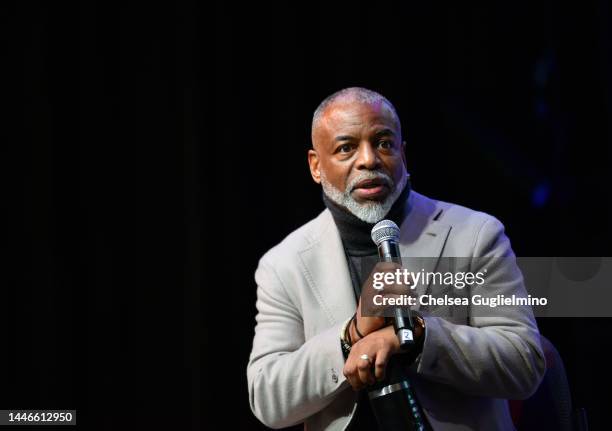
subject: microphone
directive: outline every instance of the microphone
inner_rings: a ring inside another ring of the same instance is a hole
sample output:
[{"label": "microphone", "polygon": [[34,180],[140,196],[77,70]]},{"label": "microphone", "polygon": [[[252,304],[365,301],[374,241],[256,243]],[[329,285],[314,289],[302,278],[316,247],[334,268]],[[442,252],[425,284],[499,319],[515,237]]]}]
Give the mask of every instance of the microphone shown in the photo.
[{"label": "microphone", "polygon": [[[393,355],[388,362],[385,379],[369,388],[368,393],[370,404],[376,418],[380,431],[397,431],[401,430],[426,431],[425,419],[415,395],[411,384],[406,375],[407,364],[402,355]],[[377,246],[380,261],[402,263],[399,248],[400,228],[391,220],[382,220],[373,227],[371,233],[372,239]],[[401,307],[395,307],[394,312],[394,328],[399,340],[402,350],[409,350],[414,345],[413,322],[410,309],[407,310],[407,319],[404,318]]]},{"label": "microphone", "polygon": [[[399,248],[399,244],[400,230],[396,223],[390,220],[382,220],[373,227],[371,233],[371,238],[378,248],[379,258],[381,262],[395,262],[401,264],[401,258]],[[413,335],[414,326],[412,317],[409,307],[407,310],[407,319],[404,319],[402,308],[397,307],[393,309],[394,315],[394,326],[395,332],[399,340],[401,349],[406,350],[414,345],[414,333]]]}]

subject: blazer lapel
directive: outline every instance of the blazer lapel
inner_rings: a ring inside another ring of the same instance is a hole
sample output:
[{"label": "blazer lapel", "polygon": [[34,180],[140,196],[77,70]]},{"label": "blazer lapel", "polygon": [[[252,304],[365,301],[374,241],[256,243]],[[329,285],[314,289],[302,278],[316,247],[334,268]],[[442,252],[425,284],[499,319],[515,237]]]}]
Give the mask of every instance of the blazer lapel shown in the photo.
[{"label": "blazer lapel", "polygon": [[327,209],[321,214],[321,229],[315,233],[317,236],[310,247],[300,252],[303,273],[311,289],[332,325],[347,319],[354,313],[357,305],[355,299],[350,275],[340,236],[332,217]]},{"label": "blazer lapel", "polygon": [[[451,230],[451,226],[433,220],[433,213],[432,208],[427,208],[424,202],[425,198],[411,190],[409,201],[410,209],[401,226],[400,249],[403,267],[411,271],[418,272],[422,270],[426,272],[431,272],[435,271],[449,234]],[[430,285],[419,282],[415,289],[418,296],[424,295]],[[417,304],[413,309],[419,310],[421,304]]]}]

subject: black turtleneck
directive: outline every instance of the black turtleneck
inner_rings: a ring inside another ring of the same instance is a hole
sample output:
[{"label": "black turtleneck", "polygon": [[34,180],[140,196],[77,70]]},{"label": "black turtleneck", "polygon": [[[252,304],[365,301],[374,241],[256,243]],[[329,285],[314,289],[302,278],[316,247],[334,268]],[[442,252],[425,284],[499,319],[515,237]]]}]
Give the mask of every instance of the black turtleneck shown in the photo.
[{"label": "black turtleneck", "polygon": [[[332,201],[323,192],[323,200],[326,206],[330,210],[341,237],[351,275],[353,286],[357,301],[361,291],[362,283],[376,261],[377,247],[371,238],[371,231],[375,223],[368,223],[358,218],[343,207]],[[409,180],[384,219],[393,220],[399,227],[410,210],[407,202],[411,189]],[[362,268],[362,264],[368,266]]]},{"label": "black turtleneck", "polygon": [[[363,282],[377,260],[378,249],[371,238],[371,230],[374,225],[361,220],[344,208],[332,201],[323,193],[324,203],[331,212],[341,237],[349,268],[356,300],[358,303]],[[359,395],[357,409],[348,427],[350,431],[372,430],[379,429],[365,390],[361,390]],[[410,210],[407,201],[411,190],[409,180],[406,185],[389,211],[385,218],[394,221],[399,227]]]},{"label": "black turtleneck", "polygon": [[[343,207],[332,201],[323,193],[323,200],[326,206],[331,212],[343,242],[344,247],[352,255],[369,255],[373,252],[376,253],[377,249],[371,238],[371,230],[376,223],[368,223],[358,218]],[[410,182],[408,181],[406,185],[385,217],[385,218],[394,221],[399,227],[408,211],[407,205],[407,201],[410,191]]]}]

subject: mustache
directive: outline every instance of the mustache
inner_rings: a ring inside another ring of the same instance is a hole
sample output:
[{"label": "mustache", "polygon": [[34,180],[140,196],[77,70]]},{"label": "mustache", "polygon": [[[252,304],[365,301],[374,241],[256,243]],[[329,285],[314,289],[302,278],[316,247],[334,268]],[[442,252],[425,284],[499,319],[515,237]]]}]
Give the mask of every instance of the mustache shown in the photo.
[{"label": "mustache", "polygon": [[344,193],[348,193],[352,192],[356,185],[362,181],[367,180],[377,180],[379,181],[391,189],[393,189],[394,185],[394,181],[389,175],[384,172],[380,171],[364,171],[359,173],[353,178],[349,182]]}]

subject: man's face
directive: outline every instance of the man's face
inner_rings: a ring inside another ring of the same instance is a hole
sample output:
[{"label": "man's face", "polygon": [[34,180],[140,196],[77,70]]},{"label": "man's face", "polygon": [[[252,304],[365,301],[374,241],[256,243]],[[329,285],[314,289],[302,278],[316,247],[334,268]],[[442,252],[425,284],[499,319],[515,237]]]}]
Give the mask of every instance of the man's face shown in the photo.
[{"label": "man's face", "polygon": [[[331,106],[326,110],[313,133],[313,143],[314,149],[309,151],[309,162],[311,173],[315,182],[322,183],[325,193],[333,200],[346,207],[358,217],[369,222],[376,222],[375,218],[384,216],[400,192],[407,178],[405,166],[404,144],[401,140],[399,126],[393,112],[385,103],[369,104],[354,102],[339,102]],[[367,213],[369,209],[376,209],[376,215]],[[381,211],[386,212],[380,216]]]}]

